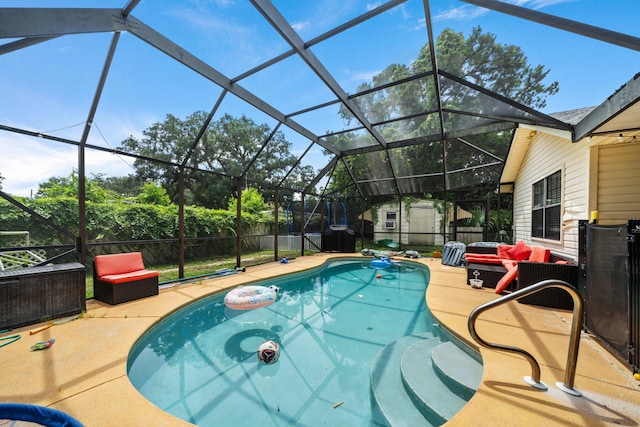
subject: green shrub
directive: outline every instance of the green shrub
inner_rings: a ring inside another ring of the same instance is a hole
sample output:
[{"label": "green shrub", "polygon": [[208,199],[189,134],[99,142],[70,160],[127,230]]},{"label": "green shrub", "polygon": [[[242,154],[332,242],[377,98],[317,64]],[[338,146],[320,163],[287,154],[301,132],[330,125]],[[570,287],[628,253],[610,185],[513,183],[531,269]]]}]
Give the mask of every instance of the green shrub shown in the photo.
[{"label": "green shrub", "polygon": [[[87,238],[89,242],[111,242],[135,240],[153,240],[178,238],[178,207],[174,205],[165,206],[154,204],[145,204],[118,202],[98,203],[86,202],[86,220]],[[0,223],[4,231],[29,231],[31,245],[70,244],[69,237],[59,233],[48,224],[0,198]],[[234,236],[236,228],[236,211],[206,209],[201,207],[185,207],[185,237],[205,237]],[[78,200],[68,197],[49,198],[27,199],[21,201],[26,206],[57,226],[67,230],[73,235],[78,235]],[[264,218],[260,215],[243,212],[241,216],[242,228],[245,234],[251,234],[258,223],[268,221],[268,226],[272,227],[273,219]]]}]

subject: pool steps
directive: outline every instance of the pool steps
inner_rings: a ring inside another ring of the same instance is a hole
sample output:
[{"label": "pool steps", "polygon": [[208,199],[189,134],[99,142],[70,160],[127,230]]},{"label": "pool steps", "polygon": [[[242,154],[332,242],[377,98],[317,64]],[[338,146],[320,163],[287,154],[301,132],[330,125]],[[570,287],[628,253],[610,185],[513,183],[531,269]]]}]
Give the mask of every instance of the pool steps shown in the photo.
[{"label": "pool steps", "polygon": [[479,387],[482,379],[483,371],[483,367],[481,363],[474,358],[469,356],[461,347],[452,342],[444,342],[435,348],[432,354],[433,366],[436,373],[442,381],[449,385],[450,389],[466,401],[470,400]]},{"label": "pool steps", "polygon": [[429,427],[442,425],[453,417],[467,402],[473,395],[480,384],[483,368],[477,359],[452,342],[443,340],[429,333],[404,337],[381,349],[372,362],[370,373],[372,403],[386,423],[393,427],[408,426],[414,427],[421,426]]},{"label": "pool steps", "polygon": [[386,423],[395,427],[405,427],[431,426],[409,397],[404,387],[399,369],[401,359],[404,353],[411,345],[424,340],[434,339],[433,333],[412,335],[401,338],[389,344],[381,349],[372,360],[370,372],[372,407],[377,410]]}]

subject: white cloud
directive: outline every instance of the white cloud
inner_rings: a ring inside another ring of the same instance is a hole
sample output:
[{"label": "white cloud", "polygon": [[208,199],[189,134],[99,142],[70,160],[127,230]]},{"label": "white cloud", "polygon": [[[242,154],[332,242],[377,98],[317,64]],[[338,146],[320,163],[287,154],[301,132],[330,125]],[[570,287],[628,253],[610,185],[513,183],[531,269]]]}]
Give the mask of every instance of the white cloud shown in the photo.
[{"label": "white cloud", "polygon": [[[472,20],[487,13],[489,10],[484,8],[471,5],[465,5],[463,6],[449,9],[432,16],[433,22],[450,20],[467,21]],[[574,2],[577,0],[508,0],[504,2],[518,6],[533,9],[535,10],[558,4]]]},{"label": "white cloud", "polygon": [[4,152],[0,159],[0,173],[5,179],[2,184],[5,192],[20,196],[28,196],[36,191],[39,184],[54,176],[68,176],[77,164],[78,152],[76,147],[56,142],[40,140],[18,134],[2,133],[0,137],[0,151]]},{"label": "white cloud", "polygon": [[160,117],[148,111],[144,110],[137,111],[135,115],[118,115],[114,110],[104,111],[99,110],[94,123],[95,125],[90,134],[88,143],[113,148],[119,146],[122,141],[130,136],[137,138],[143,137],[142,129],[147,129],[155,123],[164,121],[165,117]]},{"label": "white cloud", "polygon": [[437,14],[432,16],[432,20],[435,22],[439,21],[456,20],[471,20],[488,12],[485,9],[470,5],[465,5],[460,7],[450,9]]},{"label": "white cloud", "polygon": [[[5,178],[2,184],[3,191],[13,195],[22,196],[29,196],[37,191],[39,184],[45,182],[52,177],[68,177],[74,169],[78,170],[78,146],[49,140],[36,138],[16,133],[6,132],[0,132],[0,174]],[[121,141],[131,135],[140,137],[139,127],[135,124],[122,117],[112,117],[112,120],[102,122],[92,129],[88,142],[93,145],[114,148],[120,145]],[[85,158],[86,175],[97,174],[103,174],[107,176],[122,176],[134,173],[132,158],[118,156],[107,152],[87,149]],[[26,126],[13,125],[21,129]],[[151,120],[151,116],[145,118]]]},{"label": "white cloud", "polygon": [[424,18],[418,20],[418,24],[415,26],[413,28],[414,31],[422,30],[426,28],[426,19]]},{"label": "white cloud", "polygon": [[102,174],[108,177],[117,176],[125,176],[135,172],[132,166],[135,159],[129,157],[121,156],[102,151],[87,150],[86,158],[85,162],[87,175],[90,176],[93,174]]},{"label": "white cloud", "polygon": [[247,33],[248,29],[238,24],[237,22],[229,20],[221,19],[213,13],[209,13],[203,10],[183,9],[178,12],[175,12],[175,15],[185,22],[187,25],[198,28],[204,32],[208,33],[225,34],[229,36],[243,34]]},{"label": "white cloud", "polygon": [[[3,138],[0,142],[0,150],[6,153],[10,148],[12,157],[6,156],[0,157],[0,173],[5,179],[2,183],[2,189],[7,193],[18,196],[30,196],[36,192],[40,184],[52,177],[67,177],[77,168],[78,156],[78,149],[74,146],[54,142],[46,143],[40,142],[27,137],[18,136],[14,138]],[[123,176],[133,173],[132,159],[101,151],[87,150],[85,163],[87,175],[100,174],[107,176]]]},{"label": "white cloud", "polygon": [[379,70],[375,70],[373,71],[362,71],[357,73],[352,76],[351,80],[354,81],[361,82],[366,81],[370,81],[377,75],[381,73],[381,71]]},{"label": "white cloud", "polygon": [[301,32],[302,31],[310,25],[311,24],[307,21],[303,21],[305,22],[300,22],[292,23],[291,25],[293,29],[297,32]]},{"label": "white cloud", "polygon": [[381,70],[361,71],[356,71],[349,69],[343,69],[342,73],[345,77],[344,82],[344,89],[348,92],[355,91],[360,84],[364,82],[370,82],[376,75],[380,74]]}]

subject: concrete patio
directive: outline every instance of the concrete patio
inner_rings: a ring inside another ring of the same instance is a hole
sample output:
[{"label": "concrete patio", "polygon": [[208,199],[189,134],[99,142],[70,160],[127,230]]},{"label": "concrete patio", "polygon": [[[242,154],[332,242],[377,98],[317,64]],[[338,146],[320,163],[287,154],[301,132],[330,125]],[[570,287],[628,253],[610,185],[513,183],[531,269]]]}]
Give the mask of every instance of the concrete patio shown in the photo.
[{"label": "concrete patio", "polygon": [[[111,306],[92,300],[87,302],[87,312],[75,320],[29,335],[38,325],[18,329],[1,335],[21,334],[21,339],[0,349],[3,383],[0,393],[0,401],[42,405],[68,413],[87,426],[170,426],[191,425],[168,414],[148,402],[129,382],[126,371],[128,353],[138,338],[158,320],[180,307],[204,296],[241,284],[269,277],[296,272],[317,266],[336,254],[320,254],[291,260],[288,264],[274,263],[248,268],[246,272],[162,289],[160,295],[115,306]],[[575,398],[559,390],[554,384],[564,379],[571,320],[571,312],[541,308],[512,302],[483,314],[478,323],[478,331],[486,340],[522,347],[534,355],[541,365],[541,380],[550,387],[545,393],[525,384],[523,377],[531,374],[529,364],[521,357],[486,349],[480,349],[484,365],[483,381],[478,391],[467,405],[447,426],[499,425],[504,426],[636,426],[640,421],[640,383],[633,378],[631,371],[610,354],[590,334],[582,333],[575,386],[584,396]],[[473,289],[466,285],[465,269],[442,265],[436,258],[416,259],[431,269],[431,279],[426,295],[428,305],[435,318],[454,334],[474,346],[467,329],[468,314],[477,306],[498,297],[491,289]],[[29,351],[32,344],[52,338],[57,340],[51,349],[35,352]]]}]

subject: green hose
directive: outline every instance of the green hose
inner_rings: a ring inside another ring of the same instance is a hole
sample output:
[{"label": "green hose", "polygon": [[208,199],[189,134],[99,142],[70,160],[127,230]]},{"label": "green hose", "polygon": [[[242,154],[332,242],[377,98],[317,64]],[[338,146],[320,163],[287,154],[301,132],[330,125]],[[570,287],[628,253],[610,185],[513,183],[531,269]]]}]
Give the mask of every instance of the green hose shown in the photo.
[{"label": "green hose", "polygon": [[[17,334],[16,335],[12,335],[4,337],[0,337],[0,341],[8,341],[0,344],[0,348],[10,344],[20,339],[22,335]],[[0,331],[0,333],[4,332],[8,332],[6,330],[4,331]]]}]

